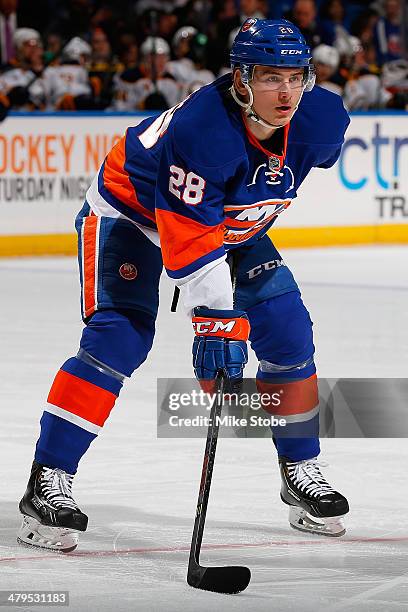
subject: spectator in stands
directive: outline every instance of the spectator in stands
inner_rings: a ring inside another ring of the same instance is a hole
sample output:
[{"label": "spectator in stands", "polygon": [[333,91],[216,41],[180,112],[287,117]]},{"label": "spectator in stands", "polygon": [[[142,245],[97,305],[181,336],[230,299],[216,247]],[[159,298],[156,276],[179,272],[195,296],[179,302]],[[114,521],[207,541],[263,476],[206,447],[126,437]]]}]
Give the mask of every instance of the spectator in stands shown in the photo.
[{"label": "spectator in stands", "polygon": [[118,53],[118,57],[121,63],[124,67],[123,71],[114,75],[113,82],[113,89],[114,95],[113,108],[120,110],[133,110],[132,91],[136,82],[143,76],[140,70],[138,61],[139,57],[139,49],[136,43],[134,36],[124,32],[120,38],[120,45]]},{"label": "spectator in stands", "polygon": [[76,36],[86,39],[91,29],[91,19],[94,8],[94,0],[63,0],[60,11],[51,20],[48,27],[48,31],[59,32],[64,40],[69,40]]},{"label": "spectator in stands", "polygon": [[[120,45],[118,52],[118,59],[120,63],[124,68],[124,70],[138,70],[138,64],[139,54],[138,47],[135,41],[128,42],[130,43]],[[140,77],[140,70],[139,75]]]},{"label": "spectator in stands", "polygon": [[97,28],[92,31],[91,38],[91,46],[92,50],[89,68],[89,75],[94,94],[100,106],[105,108],[111,103],[113,90],[114,77],[122,72],[124,68],[113,54],[111,44],[107,34],[102,28]]},{"label": "spectator in stands", "polygon": [[363,45],[373,43],[374,39],[374,35],[375,27],[378,21],[379,17],[378,13],[374,10],[370,8],[364,10],[356,17],[351,25],[350,32],[351,34],[359,39]]},{"label": "spectator in stands", "polygon": [[213,11],[211,19],[211,24],[209,30],[211,36],[216,40],[218,39],[224,45],[231,30],[241,25],[240,16],[237,10],[236,4],[234,0],[216,0],[213,4]]},{"label": "spectator in stands", "polygon": [[317,11],[315,1],[313,0],[296,0],[293,8],[292,21],[298,26],[305,38],[309,46],[313,48],[320,44],[321,44],[323,36],[322,31],[316,20]]},{"label": "spectator in stands", "polygon": [[164,38],[166,41],[170,42],[172,38],[177,27],[177,17],[172,10],[160,12],[159,14],[156,33],[158,37]]},{"label": "spectator in stands", "polygon": [[0,93],[9,97],[11,107],[30,110],[31,109],[40,109],[45,107],[45,95],[42,78],[42,73],[44,66],[42,58],[43,50],[40,34],[35,30],[28,28],[20,28],[15,31],[14,38],[14,43],[16,50],[16,62],[14,67],[11,67],[0,76]]},{"label": "spectator in stands", "polygon": [[240,0],[239,6],[240,12],[240,20],[242,24],[249,18],[265,19],[267,16],[267,11],[265,11],[264,3],[259,0]]},{"label": "spectator in stands", "polygon": [[320,6],[319,19],[322,36],[322,42],[330,46],[334,45],[337,39],[349,36],[349,33],[345,25],[345,8],[342,0],[327,0]]},{"label": "spectator in stands", "polygon": [[111,45],[106,32],[102,28],[98,27],[92,31],[91,41],[92,53],[92,61],[96,64],[101,63],[106,64],[111,62],[112,56],[112,50]]},{"label": "spectator in stands", "polygon": [[13,40],[14,34],[17,28],[17,18],[16,13],[18,2],[18,0],[0,0],[0,66],[12,65],[11,64],[15,57],[15,48]]},{"label": "spectator in stands", "polygon": [[380,67],[386,62],[402,58],[402,39],[401,41],[402,13],[401,0],[384,0],[384,9],[385,15],[378,20],[375,29],[375,41],[377,52],[377,60]]},{"label": "spectator in stands", "polygon": [[340,56],[336,48],[323,44],[316,46],[313,52],[313,63],[315,67],[316,75],[316,83],[320,86],[339,95],[342,95],[342,89],[338,84],[331,80],[333,76],[336,72],[339,66]]},{"label": "spectator in stands", "polygon": [[46,35],[45,39],[44,62],[45,64],[58,65],[60,64],[60,58],[61,52],[63,45],[62,36],[57,32],[50,32]]}]

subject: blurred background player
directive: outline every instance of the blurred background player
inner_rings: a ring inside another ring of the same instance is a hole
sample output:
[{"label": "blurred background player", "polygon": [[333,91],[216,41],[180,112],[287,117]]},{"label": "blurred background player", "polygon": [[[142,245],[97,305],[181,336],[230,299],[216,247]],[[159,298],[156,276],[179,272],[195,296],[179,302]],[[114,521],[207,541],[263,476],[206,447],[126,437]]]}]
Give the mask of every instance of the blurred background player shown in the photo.
[{"label": "blurred background player", "polygon": [[44,68],[43,57],[43,50],[42,41],[39,32],[31,28],[18,28],[14,34],[14,45],[16,54],[15,61],[6,67],[0,76],[0,94],[7,96],[10,102],[10,108],[18,108],[21,110],[31,110],[44,108],[46,100],[44,85],[41,77]]},{"label": "blurred background player", "polygon": [[92,89],[86,67],[91,55],[91,46],[79,37],[73,37],[62,50],[61,64],[54,66],[50,66],[45,69],[43,76],[44,83],[49,109],[61,110],[90,109],[94,108],[92,93]]},{"label": "blurred background player", "polygon": [[314,49],[312,55],[315,68],[316,78],[316,84],[341,96],[342,92],[341,87],[333,81],[331,79],[336,72],[339,66],[340,56],[336,48],[324,44],[320,44]]},{"label": "blurred background player", "polygon": [[167,69],[167,64],[170,58],[170,48],[167,42],[160,37],[148,37],[140,48],[141,61],[140,66],[140,77],[135,80],[129,80],[129,73],[124,73],[115,80],[115,109],[120,110],[167,109],[180,101],[182,96],[182,88]]},{"label": "blurred background player", "polygon": [[172,39],[172,46],[174,58],[173,60],[167,62],[167,70],[174,78],[178,82],[185,86],[189,84],[193,79],[192,75],[194,70],[194,63],[190,56],[192,38],[198,34],[198,30],[194,27],[190,26],[186,26],[177,30]]},{"label": "blurred background player", "polygon": [[[145,77],[145,60],[139,50],[148,37],[159,37],[172,49],[165,67],[167,81],[170,76],[179,89],[180,99],[209,81],[230,71],[229,60],[230,42],[246,19],[270,16],[289,16],[298,25],[312,48],[325,44],[338,50],[341,55],[339,69],[330,79],[339,86],[349,109],[406,108],[408,98],[405,75],[406,48],[406,22],[403,18],[404,4],[397,0],[379,0],[369,3],[340,0],[286,0],[270,3],[260,0],[197,2],[135,2],[104,2],[97,0],[68,0],[64,2],[53,2],[53,11],[49,10],[48,0],[31,3],[27,0],[0,0],[0,75],[20,66],[14,41],[14,32],[22,27],[36,30],[44,49],[37,53],[38,64],[57,66],[61,63],[60,52],[65,43],[77,36],[92,46],[91,59],[85,66],[92,89],[90,96],[82,99],[83,106],[75,104],[74,108],[133,110],[163,109],[174,104],[157,87],[146,97],[138,94],[138,104],[134,104],[134,84]],[[1,89],[0,116],[5,116],[9,110],[63,110],[65,103],[60,107],[41,89],[41,81],[37,79],[34,98],[27,103],[27,92],[16,90],[9,100],[7,92],[9,84]],[[359,38],[364,56],[364,65],[359,62],[358,70],[350,69],[350,53],[344,49],[350,46],[350,35]],[[363,79],[361,83],[346,84],[369,74],[378,77],[382,88],[392,94],[387,102],[385,92],[376,93],[376,79]],[[65,108],[72,109],[72,98],[67,98]],[[40,67],[36,72],[37,77],[42,76]]]},{"label": "blurred background player", "polygon": [[269,229],[290,204],[312,167],[329,168],[338,160],[349,119],[339,96],[315,86],[311,51],[297,27],[285,20],[271,21],[252,18],[242,25],[231,50],[232,73],[201,89],[176,106],[129,129],[109,153],[87,193],[86,201],[77,218],[84,327],[79,352],[60,367],[49,394],[28,486],[19,508],[24,517],[18,541],[53,550],[72,550],[77,545],[79,532],[86,530],[88,519],[72,497],[72,483],[80,460],[107,420],[124,382],[146,358],[153,342],[158,305],[158,287],[163,265],[180,290],[184,307],[192,319],[194,331],[193,364],[195,375],[206,389],[213,389],[218,371],[223,371],[230,389],[239,389],[247,356],[248,337],[259,361],[257,376],[258,390],[273,397],[277,391],[281,397],[280,407],[266,406],[268,412],[286,419],[286,427],[272,427],[282,478],[281,499],[290,506],[289,521],[296,529],[335,537],[345,533],[342,516],[348,512],[348,501],[327,482],[320,470],[318,396],[312,324],[295,279],[272,242]]}]

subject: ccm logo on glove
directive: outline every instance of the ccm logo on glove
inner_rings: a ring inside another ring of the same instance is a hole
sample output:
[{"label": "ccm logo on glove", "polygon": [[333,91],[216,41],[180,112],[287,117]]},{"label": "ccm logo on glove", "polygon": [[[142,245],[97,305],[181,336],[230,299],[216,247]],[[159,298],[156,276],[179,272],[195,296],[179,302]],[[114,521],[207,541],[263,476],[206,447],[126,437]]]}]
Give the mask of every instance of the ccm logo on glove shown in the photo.
[{"label": "ccm logo on glove", "polygon": [[196,335],[203,336],[213,336],[233,339],[238,340],[247,340],[249,335],[249,324],[248,320],[243,318],[233,319],[220,319],[220,320],[197,317],[193,317],[192,323]]},{"label": "ccm logo on glove", "polygon": [[193,327],[197,336],[215,336],[221,338],[228,338],[232,340],[248,340],[249,332],[249,320],[240,317],[236,319],[210,319],[202,317],[193,317]]},{"label": "ccm logo on glove", "polygon": [[238,392],[242,382],[243,372],[244,367],[247,362],[247,342],[250,330],[250,325],[246,312],[237,310],[221,310],[204,307],[196,307],[192,321],[195,333],[192,351],[193,355],[193,365],[196,377],[200,382],[201,387],[207,392],[214,392],[216,388],[216,377],[221,370],[228,381],[228,392]]}]

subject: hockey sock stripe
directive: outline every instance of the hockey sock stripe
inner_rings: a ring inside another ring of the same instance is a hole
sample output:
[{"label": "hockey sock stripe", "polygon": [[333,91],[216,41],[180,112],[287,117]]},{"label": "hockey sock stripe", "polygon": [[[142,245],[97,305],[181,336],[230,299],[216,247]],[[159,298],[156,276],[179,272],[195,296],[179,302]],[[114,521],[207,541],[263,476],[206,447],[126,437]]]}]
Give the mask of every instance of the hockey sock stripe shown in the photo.
[{"label": "hockey sock stripe", "polygon": [[48,402],[82,418],[98,426],[103,426],[113,407],[117,397],[117,395],[83,379],[62,370],[60,370],[56,376],[48,397]]},{"label": "hockey sock stripe", "polygon": [[[51,413],[47,409],[43,414],[41,420],[41,431],[39,439],[36,446],[35,459],[38,463],[49,466],[62,469],[70,474],[74,474],[77,469],[78,463],[89,447],[91,443],[96,437],[96,432],[87,431],[78,424],[72,423],[58,416]],[[50,409],[56,410],[56,407],[50,405]]]},{"label": "hockey sock stripe", "polygon": [[75,425],[79,427],[89,433],[96,435],[98,435],[101,429],[101,427],[94,424],[64,409],[52,404],[47,404],[46,412]]},{"label": "hockey sock stripe", "polygon": [[90,365],[90,363],[77,358],[77,356],[69,359],[61,366],[61,370],[95,385],[118,396],[122,387],[122,382],[116,378],[106,373],[102,372],[94,366]]},{"label": "hockey sock stripe", "polygon": [[299,420],[306,420],[303,418],[295,418],[298,416],[310,413],[309,419],[314,416],[315,410],[318,405],[318,391],[316,374],[314,374],[307,379],[281,382],[257,378],[257,388],[260,393],[267,394],[271,397],[270,406],[263,404],[263,408],[269,413],[274,415],[286,417],[295,417],[290,421]]}]

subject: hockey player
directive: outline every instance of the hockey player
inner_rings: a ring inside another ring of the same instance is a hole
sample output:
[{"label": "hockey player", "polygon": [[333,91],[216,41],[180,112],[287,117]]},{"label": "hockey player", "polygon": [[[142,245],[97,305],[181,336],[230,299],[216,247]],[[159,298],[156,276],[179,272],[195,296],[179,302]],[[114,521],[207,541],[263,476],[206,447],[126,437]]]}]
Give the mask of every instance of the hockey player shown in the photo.
[{"label": "hockey player", "polygon": [[88,43],[78,37],[73,37],[64,48],[62,52],[62,61],[60,65],[54,66],[50,66],[44,70],[43,80],[47,98],[48,108],[58,110],[92,109],[92,90],[87,71],[86,64],[91,54],[92,49]]},{"label": "hockey player", "polygon": [[170,54],[170,48],[167,42],[159,37],[148,37],[140,47],[141,61],[140,68],[142,76],[136,80],[128,80],[126,72],[115,79],[115,109],[119,110],[150,109],[167,109],[180,101],[182,89],[171,74],[167,72],[167,64]]},{"label": "hockey player", "polygon": [[[287,21],[252,20],[245,21],[231,49],[232,73],[201,89],[175,107],[128,130],[106,158],[87,193],[86,201],[76,220],[78,234],[83,318],[86,323],[77,355],[67,360],[56,375],[41,422],[41,429],[28,486],[19,508],[24,517],[19,541],[55,550],[73,550],[88,520],[72,496],[72,482],[80,460],[110,414],[123,383],[146,358],[153,341],[158,302],[158,283],[163,266],[179,288],[185,308],[192,316],[196,332],[193,347],[193,363],[196,376],[208,386],[222,368],[231,387],[240,383],[247,358],[247,337],[259,360],[257,384],[266,393],[285,387],[285,398],[278,410],[288,419],[285,434],[275,428],[273,432],[282,476],[281,499],[290,506],[290,522],[293,527],[327,535],[343,535],[342,516],[348,512],[348,501],[325,480],[319,468],[318,399],[311,320],[294,278],[274,246],[268,231],[280,213],[284,212],[312,167],[328,168],[337,161],[349,120],[339,96],[315,87],[310,50],[297,28]],[[211,332],[216,321],[224,320],[223,331]],[[234,264],[234,292],[228,263]]]},{"label": "hockey player", "polygon": [[[15,108],[31,110],[36,109],[43,109],[45,105],[45,95],[42,77],[43,66],[43,50],[41,38],[39,32],[31,28],[20,28],[15,31],[13,38],[16,50],[16,62],[12,65],[8,66],[0,76],[0,89],[1,101],[7,109]],[[7,102],[3,96],[7,97],[9,105],[7,108]]]}]

